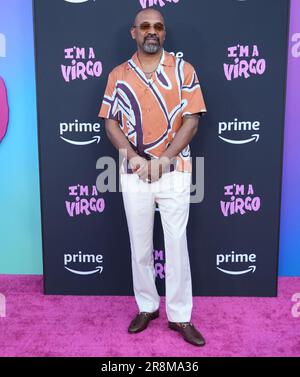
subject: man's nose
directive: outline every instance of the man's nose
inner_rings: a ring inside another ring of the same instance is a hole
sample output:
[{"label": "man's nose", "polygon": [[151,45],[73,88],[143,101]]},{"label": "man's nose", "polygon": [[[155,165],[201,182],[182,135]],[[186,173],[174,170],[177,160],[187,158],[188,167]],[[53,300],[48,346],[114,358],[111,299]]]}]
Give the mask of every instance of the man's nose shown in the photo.
[{"label": "man's nose", "polygon": [[149,29],[149,33],[153,32],[151,31],[153,30],[156,36],[156,30],[154,25],[150,25]]},{"label": "man's nose", "polygon": [[157,33],[155,32],[156,33],[151,33],[150,30],[147,36],[148,37],[158,37]]}]

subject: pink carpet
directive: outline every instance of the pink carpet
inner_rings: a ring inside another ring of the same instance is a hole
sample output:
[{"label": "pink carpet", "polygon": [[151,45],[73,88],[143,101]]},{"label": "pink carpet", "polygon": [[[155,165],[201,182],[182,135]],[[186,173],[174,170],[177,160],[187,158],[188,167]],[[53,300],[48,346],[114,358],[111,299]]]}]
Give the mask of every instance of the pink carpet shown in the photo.
[{"label": "pink carpet", "polygon": [[300,293],[300,278],[280,278],[278,298],[203,297],[195,297],[192,321],[205,336],[207,343],[205,347],[199,348],[186,343],[179,334],[167,328],[167,323],[163,297],[161,304],[161,316],[150,324],[144,332],[135,335],[127,334],[127,326],[136,313],[136,305],[133,297],[119,296],[115,297],[75,296],[45,296],[42,292],[42,276],[32,276],[0,275],[0,299],[6,298],[6,317],[0,317],[0,356],[154,356],[197,356],[300,356],[300,317],[296,316],[300,309],[292,311],[293,304],[292,297],[296,292]]}]

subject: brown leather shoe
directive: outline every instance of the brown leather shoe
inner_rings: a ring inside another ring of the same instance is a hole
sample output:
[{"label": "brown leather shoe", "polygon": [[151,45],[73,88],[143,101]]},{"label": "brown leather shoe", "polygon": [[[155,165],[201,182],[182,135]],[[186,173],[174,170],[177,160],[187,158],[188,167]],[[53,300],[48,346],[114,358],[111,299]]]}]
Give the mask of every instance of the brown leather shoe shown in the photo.
[{"label": "brown leather shoe", "polygon": [[159,317],[159,310],[156,311],[151,313],[152,312],[140,312],[132,321],[129,326],[128,331],[130,333],[137,333],[142,331],[147,328],[148,325],[150,321],[155,319]]},{"label": "brown leather shoe", "polygon": [[169,321],[168,323],[168,327],[173,330],[177,331],[183,336],[184,340],[185,340],[190,343],[197,346],[204,346],[205,344],[205,340],[198,330],[196,329],[192,323],[188,322],[177,322],[179,323]]}]

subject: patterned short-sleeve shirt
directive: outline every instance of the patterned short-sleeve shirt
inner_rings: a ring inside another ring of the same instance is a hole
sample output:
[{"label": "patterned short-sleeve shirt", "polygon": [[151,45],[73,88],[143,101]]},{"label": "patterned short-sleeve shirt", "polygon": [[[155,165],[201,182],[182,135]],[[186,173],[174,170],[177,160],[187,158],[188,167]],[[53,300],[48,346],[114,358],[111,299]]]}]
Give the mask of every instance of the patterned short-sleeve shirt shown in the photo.
[{"label": "patterned short-sleeve shirt", "polygon": [[[168,148],[182,124],[184,116],[190,114],[203,114],[207,111],[196,72],[191,64],[163,50],[160,62],[155,72],[149,80],[144,73],[136,53],[127,61],[113,69],[109,75],[108,81],[100,111],[99,117],[117,120],[121,129],[134,149],[139,155],[148,159],[157,158]],[[186,146],[179,154],[176,159],[176,171],[191,171],[190,156],[190,147]]]}]

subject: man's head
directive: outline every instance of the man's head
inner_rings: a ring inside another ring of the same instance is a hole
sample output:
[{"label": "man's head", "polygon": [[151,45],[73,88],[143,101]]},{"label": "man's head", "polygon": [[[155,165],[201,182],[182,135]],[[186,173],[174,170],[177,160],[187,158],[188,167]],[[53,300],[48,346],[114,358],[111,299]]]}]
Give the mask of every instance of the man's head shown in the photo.
[{"label": "man's head", "polygon": [[132,38],[136,40],[137,46],[144,52],[150,54],[154,54],[158,52],[162,47],[164,42],[166,33],[164,19],[161,13],[154,9],[144,9],[137,13],[131,31]]}]

